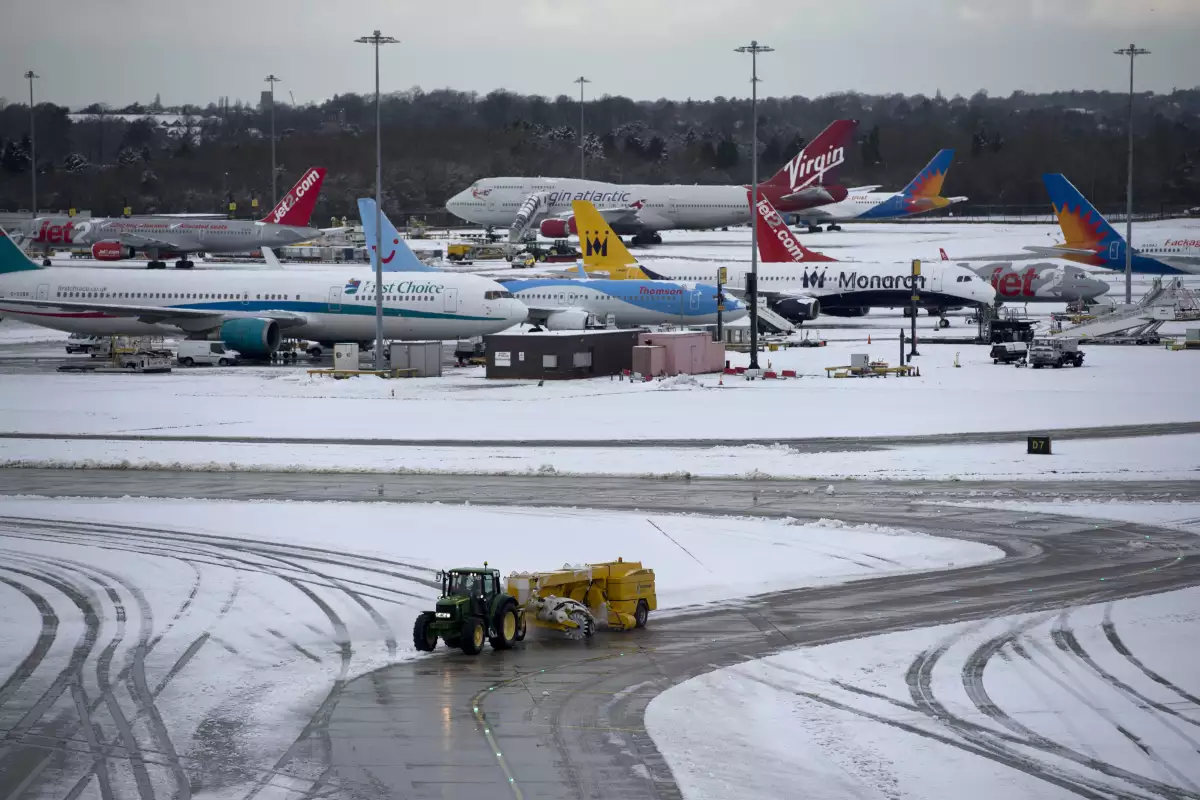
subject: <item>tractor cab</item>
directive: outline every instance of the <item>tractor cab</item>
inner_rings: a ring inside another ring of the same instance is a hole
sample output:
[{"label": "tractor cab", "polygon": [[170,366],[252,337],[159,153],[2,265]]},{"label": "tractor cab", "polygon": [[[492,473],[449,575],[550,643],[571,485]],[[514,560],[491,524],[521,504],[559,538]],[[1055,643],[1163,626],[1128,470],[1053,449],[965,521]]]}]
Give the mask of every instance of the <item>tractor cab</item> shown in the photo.
[{"label": "tractor cab", "polygon": [[414,644],[417,650],[428,651],[433,649],[440,636],[449,647],[461,647],[467,654],[477,654],[486,638],[490,640],[494,649],[506,649],[525,637],[524,615],[513,598],[504,593],[498,570],[489,568],[485,562],[483,568],[456,568],[436,573],[441,586],[441,593],[433,611],[420,614],[414,626]]},{"label": "tractor cab", "polygon": [[501,591],[500,577],[498,570],[490,569],[486,568],[456,568],[441,573],[442,593],[437,605],[439,611],[452,611],[466,604],[474,614],[483,616],[492,599]]}]

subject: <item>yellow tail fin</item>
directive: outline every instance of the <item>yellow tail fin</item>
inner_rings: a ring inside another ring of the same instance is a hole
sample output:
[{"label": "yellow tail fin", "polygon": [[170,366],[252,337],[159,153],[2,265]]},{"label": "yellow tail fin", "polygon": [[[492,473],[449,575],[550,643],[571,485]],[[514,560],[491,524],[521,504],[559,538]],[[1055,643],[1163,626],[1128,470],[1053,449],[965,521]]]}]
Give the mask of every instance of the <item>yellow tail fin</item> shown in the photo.
[{"label": "yellow tail fin", "polygon": [[617,271],[613,268],[633,266],[637,264],[636,260],[628,251],[619,237],[590,201],[575,200],[572,204],[576,226],[580,239],[580,245],[584,267],[589,271],[596,270],[606,270],[612,273]]}]

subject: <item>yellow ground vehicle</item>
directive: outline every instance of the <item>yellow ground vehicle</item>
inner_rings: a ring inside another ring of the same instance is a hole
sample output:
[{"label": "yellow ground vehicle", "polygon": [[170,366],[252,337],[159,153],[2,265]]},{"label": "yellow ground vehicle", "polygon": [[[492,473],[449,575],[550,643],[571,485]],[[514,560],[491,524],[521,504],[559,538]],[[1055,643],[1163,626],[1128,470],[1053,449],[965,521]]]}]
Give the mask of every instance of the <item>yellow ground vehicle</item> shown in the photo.
[{"label": "yellow ground vehicle", "polygon": [[644,626],[650,612],[657,609],[654,571],[643,567],[641,562],[618,561],[563,568],[552,572],[514,573],[507,577],[507,591],[525,611],[526,618],[539,626],[561,631],[574,638],[590,637],[598,623],[621,631]]}]

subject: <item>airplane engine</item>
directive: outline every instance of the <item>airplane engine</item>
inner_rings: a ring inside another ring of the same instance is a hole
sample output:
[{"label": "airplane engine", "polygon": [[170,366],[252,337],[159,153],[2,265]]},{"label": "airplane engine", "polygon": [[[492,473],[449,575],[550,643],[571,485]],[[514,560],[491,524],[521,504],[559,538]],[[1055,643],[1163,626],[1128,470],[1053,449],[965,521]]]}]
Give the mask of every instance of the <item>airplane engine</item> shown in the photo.
[{"label": "airplane engine", "polygon": [[588,311],[569,309],[556,312],[550,315],[546,321],[545,328],[549,330],[585,330],[589,316]]},{"label": "airplane engine", "polygon": [[854,307],[852,308],[841,308],[826,310],[827,316],[844,317],[860,317],[865,316],[870,312],[870,307]]},{"label": "airplane engine", "polygon": [[777,301],[772,307],[774,311],[789,320],[795,322],[804,322],[817,319],[821,312],[820,301],[816,298],[787,298]]},{"label": "airplane engine", "polygon": [[106,241],[94,243],[91,247],[91,254],[94,259],[102,261],[114,261],[133,257],[133,248],[127,248],[123,246],[118,242],[110,241]]},{"label": "airplane engine", "polygon": [[577,233],[577,228],[573,214],[565,219],[553,218],[543,220],[540,225],[540,231],[541,235],[547,238],[557,239],[566,237]]},{"label": "airplane engine", "polygon": [[274,319],[244,318],[225,321],[220,327],[219,338],[225,346],[237,351],[249,359],[268,359],[279,347],[281,340],[280,327]]}]

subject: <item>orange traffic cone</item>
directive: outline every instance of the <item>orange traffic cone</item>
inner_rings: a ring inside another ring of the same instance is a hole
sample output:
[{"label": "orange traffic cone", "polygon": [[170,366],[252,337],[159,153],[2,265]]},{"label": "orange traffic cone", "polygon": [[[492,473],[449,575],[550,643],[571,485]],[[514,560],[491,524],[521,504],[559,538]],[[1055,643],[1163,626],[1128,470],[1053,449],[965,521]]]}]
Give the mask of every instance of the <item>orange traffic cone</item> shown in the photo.
[{"label": "orange traffic cone", "polygon": [[869,333],[868,338],[868,344],[871,344],[871,336]]}]

